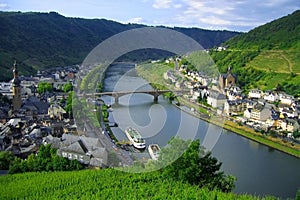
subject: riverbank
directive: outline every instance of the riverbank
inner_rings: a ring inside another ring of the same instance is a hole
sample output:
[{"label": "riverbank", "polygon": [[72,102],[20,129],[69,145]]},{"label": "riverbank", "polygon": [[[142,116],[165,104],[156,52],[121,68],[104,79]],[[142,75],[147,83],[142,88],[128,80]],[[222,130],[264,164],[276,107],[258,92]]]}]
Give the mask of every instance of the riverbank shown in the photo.
[{"label": "riverbank", "polygon": [[[207,110],[202,114],[193,112],[189,112],[185,110],[180,106],[174,105],[180,109],[200,119],[218,126],[242,136],[267,146],[288,154],[296,157],[300,159],[300,145],[295,145],[291,143],[285,141],[279,138],[277,138],[260,133],[248,127],[238,124],[227,119],[219,116],[215,116],[211,114],[211,111]],[[149,64],[147,64],[147,70],[146,67],[138,66],[137,71],[138,75],[142,77],[146,80],[151,83],[155,83],[164,84],[167,88],[167,84],[164,82],[163,77],[164,70],[166,71],[170,67],[161,65],[156,65],[158,70],[153,66],[155,65],[149,67]],[[193,103],[183,98],[178,98],[179,103],[189,108],[193,108],[197,111],[199,106],[195,104],[192,106]],[[209,114],[203,114],[207,112]]]},{"label": "riverbank", "polygon": [[[233,132],[247,138],[280,151],[296,157],[300,159],[300,149],[299,144],[297,149],[294,145],[294,149],[292,145],[292,144],[283,140],[279,138],[273,138],[275,137],[265,135],[250,128],[236,123],[228,120],[224,118],[212,115],[210,116],[206,114],[196,114],[193,112],[188,112],[183,109],[175,104],[174,104],[176,107],[182,110],[191,115],[209,123],[219,126],[225,129]],[[192,103],[189,104],[185,101],[181,97],[179,101],[181,105],[183,105],[190,108]]]}]

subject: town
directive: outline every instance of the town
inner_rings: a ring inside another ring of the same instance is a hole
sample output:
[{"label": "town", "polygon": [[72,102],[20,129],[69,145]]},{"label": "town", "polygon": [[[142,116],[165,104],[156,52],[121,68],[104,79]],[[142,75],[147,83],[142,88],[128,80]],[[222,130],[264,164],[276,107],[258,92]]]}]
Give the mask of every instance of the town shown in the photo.
[{"label": "town", "polygon": [[38,71],[36,76],[29,77],[19,76],[17,63],[15,62],[13,66],[13,79],[9,82],[4,82],[0,83],[0,91],[1,95],[0,108],[0,151],[10,151],[16,156],[25,159],[31,154],[38,152],[40,145],[51,144],[51,147],[57,149],[57,154],[70,160],[77,160],[81,163],[87,166],[98,167],[106,167],[108,154],[106,150],[97,138],[87,137],[84,132],[78,131],[71,112],[70,92],[73,91],[73,87],[76,83],[75,79],[78,72],[78,66],[59,67],[50,70]]},{"label": "town", "polygon": [[[175,68],[164,73],[164,78],[169,86],[174,88],[174,90],[186,89],[186,88],[190,89],[190,93],[184,97],[199,107],[203,107],[212,114],[223,117],[240,125],[244,125],[251,128],[257,132],[264,134],[269,134],[275,137],[280,137],[285,141],[299,144],[300,132],[300,107],[299,100],[290,95],[289,95],[282,91],[274,89],[275,90],[262,91],[258,89],[250,89],[247,94],[242,93],[242,88],[238,88],[237,81],[238,77],[232,73],[232,69],[229,65],[227,73],[220,74],[216,77],[209,76],[202,72],[190,70],[185,64],[179,65],[181,58],[170,58],[165,61],[167,64],[173,62]],[[226,49],[225,47],[220,47],[216,49],[219,51]],[[190,108],[195,112],[200,112],[193,108]]]},{"label": "town", "polygon": [[[119,152],[119,161],[123,160],[128,165],[133,162],[126,150],[117,149],[111,136],[107,134],[106,127],[98,128],[85,121],[83,131],[76,123],[73,117],[70,102],[70,94],[77,85],[76,80],[80,73],[79,66],[58,67],[50,70],[38,71],[37,75],[29,77],[19,76],[17,63],[14,63],[12,73],[13,79],[9,82],[0,83],[1,100],[0,105],[0,151],[9,151],[20,158],[27,158],[30,154],[38,152],[40,145],[50,144],[57,150],[57,154],[70,160],[76,160],[87,166],[96,167],[106,167],[110,165],[108,155],[110,151]],[[243,94],[237,83],[237,76],[232,72],[232,68],[228,67],[227,73],[221,74],[216,78],[201,72],[191,70],[184,64],[179,65],[181,58],[170,58],[163,62],[174,64],[174,68],[165,72],[163,78],[169,87],[179,90],[183,89],[191,91],[183,97],[196,106],[204,108],[208,114],[223,117],[237,124],[249,127],[262,134],[268,134],[293,144],[300,144],[300,107],[299,100],[279,90],[267,91],[262,91],[258,89],[251,89],[248,94]],[[97,102],[92,99],[87,99],[92,105]],[[199,113],[197,109],[191,108],[192,112]],[[90,137],[91,129],[95,137]]]}]

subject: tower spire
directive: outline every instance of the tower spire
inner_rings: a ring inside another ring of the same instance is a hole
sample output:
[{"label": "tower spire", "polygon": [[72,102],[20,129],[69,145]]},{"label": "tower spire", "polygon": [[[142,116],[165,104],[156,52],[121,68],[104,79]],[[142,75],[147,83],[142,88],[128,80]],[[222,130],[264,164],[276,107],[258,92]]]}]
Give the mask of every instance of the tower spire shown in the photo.
[{"label": "tower spire", "polygon": [[16,61],[15,59],[13,66],[13,78],[12,82],[13,92],[13,110],[17,110],[21,108],[22,101],[21,100],[21,82],[18,76],[18,71]]}]

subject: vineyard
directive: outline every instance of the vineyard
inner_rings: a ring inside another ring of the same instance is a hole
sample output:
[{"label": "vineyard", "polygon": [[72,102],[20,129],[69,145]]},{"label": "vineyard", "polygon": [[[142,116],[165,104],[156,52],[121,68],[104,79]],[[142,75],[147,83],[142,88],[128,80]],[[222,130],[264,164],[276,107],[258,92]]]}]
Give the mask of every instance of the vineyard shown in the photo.
[{"label": "vineyard", "polygon": [[122,172],[114,169],[106,169],[102,170],[88,170],[68,172],[52,172],[30,173],[2,176],[0,178],[0,199],[205,199],[209,200],[214,199],[276,199],[273,197],[256,197],[248,195],[239,195],[231,193],[223,193],[215,190],[213,191],[177,181],[170,180],[163,178],[159,172],[144,173],[138,174]]}]

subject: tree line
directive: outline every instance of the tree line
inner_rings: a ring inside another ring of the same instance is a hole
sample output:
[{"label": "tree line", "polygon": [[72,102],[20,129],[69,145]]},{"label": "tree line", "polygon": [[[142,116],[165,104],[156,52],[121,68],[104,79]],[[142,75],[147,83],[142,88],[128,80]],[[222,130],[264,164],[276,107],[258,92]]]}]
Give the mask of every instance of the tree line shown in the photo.
[{"label": "tree line", "polygon": [[0,170],[8,170],[10,175],[11,174],[28,172],[57,171],[62,171],[79,170],[84,168],[84,166],[76,160],[69,160],[66,158],[57,155],[57,150],[53,148],[49,145],[41,145],[39,150],[37,154],[33,153],[29,155],[27,159],[24,160],[18,157],[13,155],[12,152],[8,152],[2,151],[0,153]]}]

